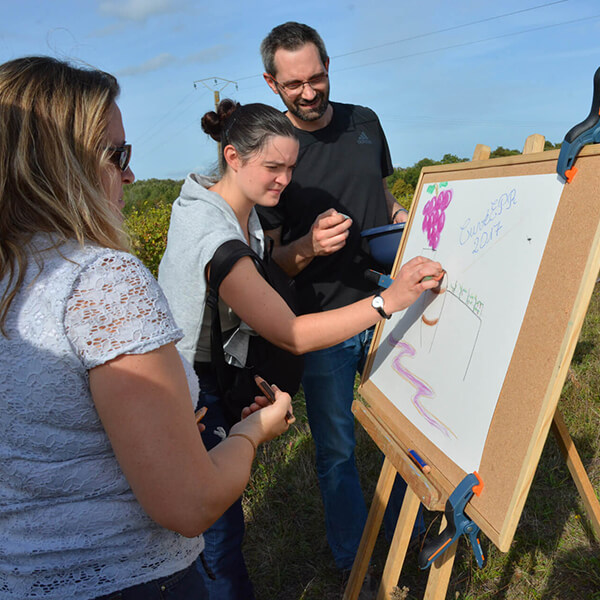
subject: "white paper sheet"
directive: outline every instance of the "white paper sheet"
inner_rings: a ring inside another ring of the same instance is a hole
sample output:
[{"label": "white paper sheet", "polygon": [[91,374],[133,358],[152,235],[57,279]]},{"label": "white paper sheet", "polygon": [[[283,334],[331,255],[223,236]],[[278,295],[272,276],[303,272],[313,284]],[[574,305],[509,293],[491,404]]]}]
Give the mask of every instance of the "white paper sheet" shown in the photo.
[{"label": "white paper sheet", "polygon": [[424,186],[409,235],[403,262],[419,254],[439,261],[447,272],[441,293],[425,292],[415,304],[386,322],[370,376],[371,380],[406,417],[453,461],[468,473],[478,469],[491,421],[522,323],[564,184],[555,174],[445,182]]}]

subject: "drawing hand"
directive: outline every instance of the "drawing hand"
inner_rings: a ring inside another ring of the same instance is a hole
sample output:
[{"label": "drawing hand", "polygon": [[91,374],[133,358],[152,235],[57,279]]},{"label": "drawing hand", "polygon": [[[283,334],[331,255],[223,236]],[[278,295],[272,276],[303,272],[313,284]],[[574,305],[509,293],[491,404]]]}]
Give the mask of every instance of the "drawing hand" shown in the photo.
[{"label": "drawing hand", "polygon": [[393,312],[404,309],[411,305],[420,296],[422,292],[428,289],[432,289],[439,285],[439,278],[444,272],[440,263],[421,256],[418,256],[405,263],[395,278],[391,286],[381,294],[384,299],[386,306],[391,308]]}]

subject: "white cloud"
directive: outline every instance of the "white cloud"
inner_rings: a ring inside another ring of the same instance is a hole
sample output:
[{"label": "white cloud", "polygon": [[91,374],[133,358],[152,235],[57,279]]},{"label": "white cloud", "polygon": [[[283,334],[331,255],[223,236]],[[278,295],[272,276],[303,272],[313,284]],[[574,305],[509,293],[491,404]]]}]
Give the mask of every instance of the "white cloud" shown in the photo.
[{"label": "white cloud", "polygon": [[178,60],[171,53],[162,53],[139,65],[127,67],[117,72],[117,76],[129,76],[142,74],[158,70],[172,64]]},{"label": "white cloud", "polygon": [[137,21],[145,21],[151,16],[177,11],[180,3],[178,0],[102,0],[99,5],[99,9],[102,14],[119,17],[123,19]]},{"label": "white cloud", "polygon": [[204,64],[209,64],[218,60],[232,53],[232,49],[229,46],[220,44],[207,48],[195,53],[190,54],[185,58],[184,63],[189,64],[197,63]]},{"label": "white cloud", "polygon": [[152,72],[176,64],[182,65],[189,64],[210,64],[216,60],[231,53],[231,48],[224,45],[218,45],[205,49],[199,52],[190,54],[183,58],[177,57],[170,53],[162,53],[138,65],[129,66],[117,71],[116,75],[120,77],[127,76],[133,76]]}]

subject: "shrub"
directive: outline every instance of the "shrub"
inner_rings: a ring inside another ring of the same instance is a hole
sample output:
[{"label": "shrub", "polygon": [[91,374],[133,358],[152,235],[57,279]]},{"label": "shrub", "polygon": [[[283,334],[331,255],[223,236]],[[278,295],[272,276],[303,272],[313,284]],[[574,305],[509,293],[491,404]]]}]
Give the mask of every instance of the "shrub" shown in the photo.
[{"label": "shrub", "polygon": [[414,193],[414,188],[410,185],[405,182],[403,178],[397,178],[392,187],[390,191],[400,205],[406,209],[410,209]]},{"label": "shrub", "polygon": [[145,264],[155,277],[157,277],[159,264],[166,247],[168,229],[170,220],[171,208],[171,203],[164,203],[148,207],[143,210],[132,209],[125,222],[126,227],[131,239],[133,252]]}]

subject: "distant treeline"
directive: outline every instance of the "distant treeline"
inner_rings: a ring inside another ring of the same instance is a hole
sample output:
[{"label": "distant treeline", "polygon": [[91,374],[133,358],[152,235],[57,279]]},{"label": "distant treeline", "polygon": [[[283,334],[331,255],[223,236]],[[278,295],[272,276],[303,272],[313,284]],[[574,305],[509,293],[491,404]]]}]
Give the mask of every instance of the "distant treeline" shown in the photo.
[{"label": "distant treeline", "polygon": [[134,211],[141,212],[153,207],[156,208],[165,204],[170,206],[179,194],[183,180],[162,179],[156,179],[152,179],[135,181],[133,184],[124,186],[123,198],[125,203],[124,213],[127,218]]},{"label": "distant treeline", "polygon": [[[134,211],[142,212],[152,207],[156,208],[165,205],[171,205],[178,195],[184,180],[160,179],[150,179],[137,181],[131,185],[125,186],[124,191],[125,208],[124,212],[127,217]],[[387,180],[388,187],[394,196],[404,205],[409,206],[422,168],[428,166],[464,162],[471,160],[467,158],[461,158],[453,154],[446,154],[438,161],[428,158],[424,158],[409,167],[396,167]],[[495,158],[521,154],[520,150],[508,149],[500,146],[491,152],[490,158]],[[561,145],[546,141],[544,150],[558,149]]]},{"label": "distant treeline", "polygon": [[[407,168],[399,167],[395,168],[393,174],[388,177],[387,181],[388,187],[397,200],[408,209],[420,175],[421,168],[429,166],[465,162],[471,160],[467,158],[461,158],[453,154],[445,154],[440,161],[435,161],[431,159],[427,158],[422,159],[413,165]],[[509,149],[499,146],[491,153],[489,158],[495,158],[521,154],[520,150]],[[561,144],[554,144],[546,140],[544,150],[551,150],[560,148]]]}]

